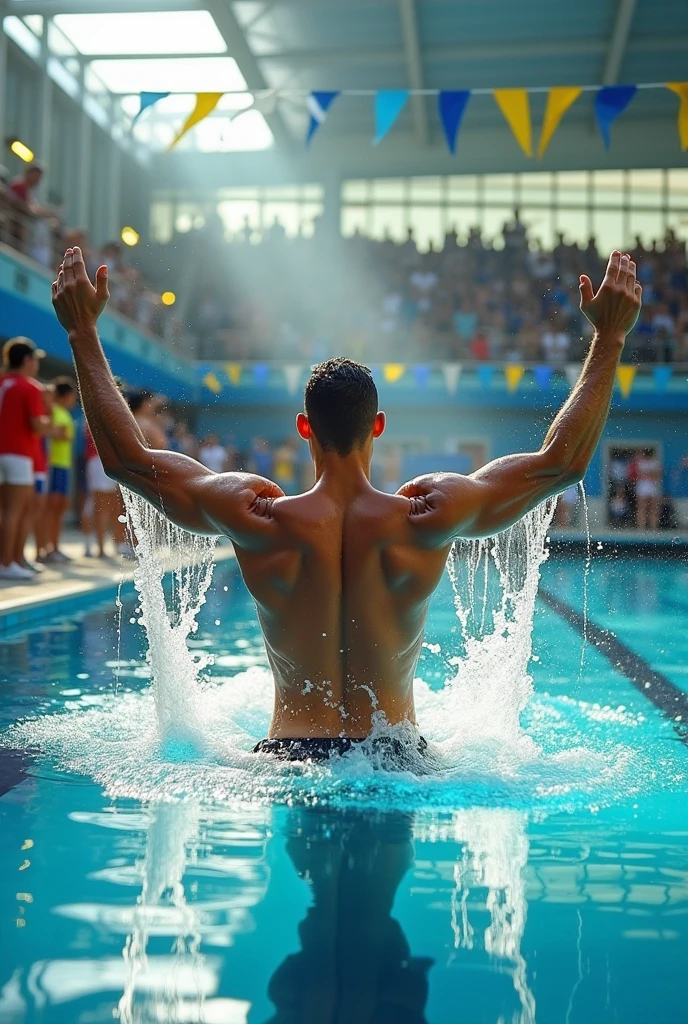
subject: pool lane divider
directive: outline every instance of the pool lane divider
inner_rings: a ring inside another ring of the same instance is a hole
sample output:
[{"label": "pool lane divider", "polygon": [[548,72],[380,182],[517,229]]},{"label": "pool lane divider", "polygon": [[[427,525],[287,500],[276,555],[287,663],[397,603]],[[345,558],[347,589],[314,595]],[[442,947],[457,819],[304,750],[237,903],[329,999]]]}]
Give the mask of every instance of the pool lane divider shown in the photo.
[{"label": "pool lane divider", "polygon": [[566,621],[581,637],[586,639],[646,698],[671,721],[672,726],[683,743],[688,746],[688,695],[663,674],[657,671],[643,658],[624,644],[615,634],[599,625],[547,590],[540,588],[538,595],[545,605]]}]

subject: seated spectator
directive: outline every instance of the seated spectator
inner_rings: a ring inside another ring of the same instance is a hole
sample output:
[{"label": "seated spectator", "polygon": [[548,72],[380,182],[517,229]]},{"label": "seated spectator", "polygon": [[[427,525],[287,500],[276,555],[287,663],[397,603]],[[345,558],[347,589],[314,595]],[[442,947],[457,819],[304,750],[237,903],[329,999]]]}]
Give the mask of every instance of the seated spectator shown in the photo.
[{"label": "seated spectator", "polygon": [[198,452],[198,461],[211,470],[216,473],[222,473],[227,471],[227,450],[220,442],[219,437],[215,434],[210,433],[200,446]]},{"label": "seated spectator", "polygon": [[633,462],[632,477],[635,481],[636,511],[636,525],[638,529],[644,529],[657,530],[659,523],[660,501],[662,495],[662,467],[655,450],[651,448],[646,448],[636,456]]},{"label": "seated spectator", "polygon": [[555,320],[550,329],[545,331],[542,336],[542,347],[544,360],[555,369],[562,369],[568,360],[570,345],[570,335],[563,327],[561,320]]},{"label": "seated spectator", "polygon": [[67,377],[57,377],[53,383],[52,427],[48,447],[48,494],[46,506],[47,552],[40,560],[47,564],[60,564],[70,560],[68,556],[60,550],[60,542],[63,518],[69,504],[73,448],[75,429],[71,411],[77,405],[77,395],[74,383]]},{"label": "seated spectator", "polygon": [[3,349],[3,373],[0,377],[0,579],[18,582],[32,580],[35,574],[25,563],[24,548],[31,521],[31,510],[34,492],[34,460],[37,437],[45,433],[49,425],[45,411],[42,390],[35,378],[39,370],[39,361],[46,355],[29,338],[17,337],[7,342]]}]

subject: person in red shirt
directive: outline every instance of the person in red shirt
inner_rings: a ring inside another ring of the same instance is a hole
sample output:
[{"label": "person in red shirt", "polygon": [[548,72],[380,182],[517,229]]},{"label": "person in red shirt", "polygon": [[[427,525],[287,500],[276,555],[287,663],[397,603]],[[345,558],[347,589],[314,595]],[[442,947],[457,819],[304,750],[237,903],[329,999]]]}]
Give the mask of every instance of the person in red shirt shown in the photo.
[{"label": "person in red shirt", "polygon": [[23,547],[26,535],[26,523],[30,517],[34,488],[34,461],[36,438],[47,431],[49,424],[45,411],[41,386],[33,379],[39,371],[39,361],[45,354],[29,338],[17,337],[7,342],[3,349],[4,372],[0,380],[0,579],[20,581],[34,579],[34,573],[23,565]]},{"label": "person in red shirt", "polygon": [[10,190],[18,200],[36,214],[44,212],[34,198],[34,191],[40,183],[43,177],[44,169],[41,164],[36,163],[27,167],[23,175],[14,179],[9,186]]},{"label": "person in red shirt", "polygon": [[[48,539],[46,509],[48,488],[47,484],[48,478],[47,435],[35,434],[34,469],[33,528],[36,546],[36,558],[40,560],[47,554]],[[54,392],[52,385],[43,386],[43,397],[45,412],[49,419],[51,418],[53,397]],[[22,565],[33,569],[38,572],[43,570],[38,566],[34,566],[25,560]]]}]

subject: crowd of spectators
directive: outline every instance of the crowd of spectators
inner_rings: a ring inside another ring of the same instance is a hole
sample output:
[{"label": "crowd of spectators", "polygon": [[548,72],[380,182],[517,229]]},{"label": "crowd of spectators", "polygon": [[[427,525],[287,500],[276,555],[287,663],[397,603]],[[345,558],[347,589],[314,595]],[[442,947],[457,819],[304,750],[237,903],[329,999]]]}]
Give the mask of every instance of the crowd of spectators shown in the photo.
[{"label": "crowd of spectators", "polygon": [[[369,238],[359,233],[350,238],[326,239],[318,229],[312,238],[288,238],[277,221],[259,237],[247,228],[228,243],[217,228],[179,235],[155,257],[166,260],[180,276],[184,267],[194,267],[187,317],[201,357],[227,359],[282,359],[314,362],[339,353],[367,361],[395,360],[425,362],[443,360],[546,363],[556,369],[584,357],[590,328],[579,309],[579,276],[586,273],[597,286],[604,272],[604,262],[593,237],[583,248],[560,235],[551,253],[530,238],[517,210],[497,241],[486,240],[475,228],[462,240],[453,229],[447,233],[442,248],[420,252],[411,230],[403,243]],[[688,362],[688,298],[685,245],[670,229],[662,242],[646,247],[638,237],[632,250],[644,290],[644,310],[623,354],[628,362]]]}]

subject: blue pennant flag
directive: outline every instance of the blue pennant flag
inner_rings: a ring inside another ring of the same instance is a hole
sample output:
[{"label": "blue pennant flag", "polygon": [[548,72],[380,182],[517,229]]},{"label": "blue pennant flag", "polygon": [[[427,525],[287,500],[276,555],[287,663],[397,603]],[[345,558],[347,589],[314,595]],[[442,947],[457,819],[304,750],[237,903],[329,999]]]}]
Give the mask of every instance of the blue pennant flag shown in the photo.
[{"label": "blue pennant flag", "polygon": [[257,363],[253,367],[254,383],[259,387],[265,387],[267,383],[269,371],[269,367],[265,364]]},{"label": "blue pennant flag", "polygon": [[135,116],[132,122],[132,128],[144,111],[163,99],[169,96],[170,92],[147,92],[145,91],[140,93],[140,108],[138,112]]},{"label": "blue pennant flag", "polygon": [[540,389],[545,390],[550,387],[553,371],[551,367],[547,365],[534,366],[534,374],[537,382]]},{"label": "blue pennant flag", "polygon": [[656,388],[660,391],[665,391],[673,371],[671,366],[663,364],[653,366],[653,376]]},{"label": "blue pennant flag", "polygon": [[404,107],[409,94],[409,90],[381,90],[375,93],[375,121],[376,133],[373,141],[374,145],[380,142],[389,131]]},{"label": "blue pennant flag", "polygon": [[427,386],[430,376],[430,367],[423,364],[416,364],[414,367],[414,376],[415,382],[421,389]]},{"label": "blue pennant flag", "polygon": [[328,110],[335,98],[339,95],[339,91],[314,91],[309,94],[306,103],[310,116],[308,128],[306,136],[306,146],[309,146],[313,137],[326,118]]},{"label": "blue pennant flag", "polygon": [[477,374],[481,384],[485,388],[489,388],[493,377],[494,367],[489,364],[479,364],[477,368]]},{"label": "blue pennant flag", "polygon": [[453,155],[456,151],[456,140],[464,113],[471,94],[469,90],[448,90],[439,92],[438,99],[438,110],[448,147]]},{"label": "blue pennant flag", "polygon": [[604,141],[605,148],[609,150],[611,139],[610,132],[612,124],[621,113],[626,109],[637,93],[637,85],[620,85],[618,86],[604,86],[598,90],[595,100],[595,113],[598,125]]}]

